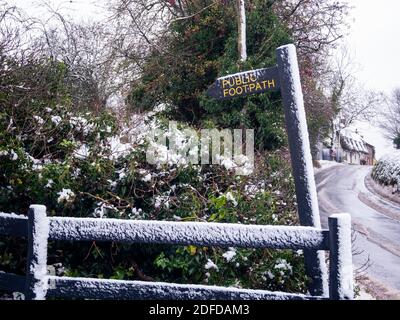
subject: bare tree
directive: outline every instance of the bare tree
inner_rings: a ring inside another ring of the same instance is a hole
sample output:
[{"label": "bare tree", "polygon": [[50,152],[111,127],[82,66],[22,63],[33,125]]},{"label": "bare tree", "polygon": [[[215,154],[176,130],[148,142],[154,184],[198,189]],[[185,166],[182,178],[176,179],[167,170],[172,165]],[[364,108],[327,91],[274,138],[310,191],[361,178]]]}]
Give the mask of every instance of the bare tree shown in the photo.
[{"label": "bare tree", "polygon": [[[323,81],[331,72],[329,61],[332,53],[332,49],[336,48],[339,40],[344,36],[347,24],[347,16],[350,8],[346,1],[328,0],[274,0],[274,10],[290,31],[297,49],[301,68],[301,75],[304,85],[305,96],[320,96],[321,91],[324,93],[327,83]],[[312,112],[322,113],[327,116],[332,114],[332,106],[328,106],[326,102],[323,103],[324,107],[320,109],[320,100],[311,98],[306,103],[307,111]]]},{"label": "bare tree", "polygon": [[301,54],[326,54],[328,49],[343,37],[343,27],[346,26],[346,17],[350,7],[346,2],[334,0],[275,0],[275,10],[281,19],[286,22],[294,37],[298,49]]},{"label": "bare tree", "polygon": [[46,56],[55,61],[63,62],[66,67],[66,81],[70,89],[74,105],[79,108],[88,108],[94,110],[99,110],[105,107],[109,98],[120,88],[119,76],[115,71],[117,62],[113,53],[113,48],[109,45],[113,34],[105,21],[100,21],[87,23],[81,22],[77,23],[70,17],[64,13],[63,8],[55,8],[45,1],[41,1],[42,7],[46,9],[47,13],[44,18],[37,21],[36,29],[31,42],[31,50]]},{"label": "bare tree", "polygon": [[369,90],[366,90],[362,84],[358,82],[355,75],[357,67],[351,55],[346,47],[341,47],[341,53],[336,58],[331,68],[326,85],[331,104],[335,113],[335,117],[342,129],[351,126],[355,121],[360,120],[369,122],[373,121],[377,113],[378,107],[382,102],[384,98],[382,93]]},{"label": "bare tree", "polygon": [[400,87],[393,90],[391,96],[387,100],[386,106],[385,110],[381,112],[381,119],[379,125],[383,130],[385,134],[386,138],[392,140],[396,148],[400,150]]},{"label": "bare tree", "polygon": [[357,66],[347,48],[342,46],[339,52],[330,63],[326,63],[324,67],[320,69],[319,76],[311,77],[306,71],[313,70],[311,65],[313,60],[303,60],[303,84],[305,93],[305,101],[310,124],[310,129],[312,144],[316,147],[318,143],[323,141],[328,137],[331,141],[332,146],[337,142],[340,136],[340,131],[351,126],[358,121],[375,122],[377,111],[382,103],[384,97],[382,93],[365,89],[363,84],[359,83],[356,78]]},{"label": "bare tree", "polygon": [[5,2],[0,1],[0,55],[16,55],[20,54],[27,49],[30,38],[29,36],[30,32],[36,25],[37,21],[31,18],[18,8]]}]

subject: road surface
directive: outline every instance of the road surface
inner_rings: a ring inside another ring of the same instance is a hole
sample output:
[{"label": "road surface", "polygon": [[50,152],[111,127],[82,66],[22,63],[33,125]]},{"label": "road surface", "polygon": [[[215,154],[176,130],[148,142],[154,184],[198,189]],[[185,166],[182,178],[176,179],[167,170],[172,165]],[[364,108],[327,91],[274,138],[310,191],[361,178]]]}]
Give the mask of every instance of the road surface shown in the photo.
[{"label": "road surface", "polygon": [[364,180],[371,170],[370,166],[339,165],[320,170],[316,174],[316,180],[323,228],[327,228],[327,217],[334,213],[341,213],[346,212],[351,214],[354,232],[353,255],[353,260],[356,268],[360,268],[369,261],[369,265],[364,273],[366,277],[362,283],[379,298],[394,299],[400,299],[400,218],[400,207],[386,201],[369,192],[364,184]]}]

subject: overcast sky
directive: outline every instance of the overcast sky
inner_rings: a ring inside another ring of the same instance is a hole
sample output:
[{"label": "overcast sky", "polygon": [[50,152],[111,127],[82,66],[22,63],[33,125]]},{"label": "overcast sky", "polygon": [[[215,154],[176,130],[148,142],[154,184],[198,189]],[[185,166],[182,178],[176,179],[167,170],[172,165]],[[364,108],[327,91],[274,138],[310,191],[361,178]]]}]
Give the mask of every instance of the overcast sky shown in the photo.
[{"label": "overcast sky", "polygon": [[346,40],[349,47],[355,56],[355,59],[360,66],[359,79],[365,83],[370,88],[390,93],[396,86],[400,86],[400,0],[348,0],[349,4],[354,6],[351,16],[351,24],[350,35]]},{"label": "overcast sky", "polygon": [[[359,66],[358,77],[368,88],[390,93],[395,86],[400,86],[400,0],[345,0],[355,8],[351,11],[350,22],[350,34],[344,41],[354,57],[354,59]],[[46,0],[53,8],[64,9],[62,11],[77,19],[95,19],[104,16],[104,10],[100,7],[108,2],[104,0]],[[23,8],[30,14],[37,14],[42,11],[40,8],[43,1],[39,0],[10,0],[9,2],[17,5]]]},{"label": "overcast sky", "polygon": [[[388,94],[396,87],[400,87],[400,0],[345,0],[354,7],[350,16],[350,27],[349,34],[343,41],[348,48],[358,66],[357,78],[367,88],[379,91],[383,91]],[[103,16],[105,11],[100,8],[108,1],[102,0],[46,0],[52,5],[54,9],[58,9],[77,19],[95,19]],[[385,140],[379,130],[368,124],[356,124],[368,142],[376,146],[378,158],[385,153],[393,149],[392,145],[389,141]],[[40,4],[42,0],[14,0],[9,3],[14,3],[23,8],[30,14],[36,15],[41,14]]]},{"label": "overcast sky", "polygon": [[[354,60],[358,65],[357,78],[360,82],[364,83],[367,88],[384,92],[388,94],[396,87],[400,87],[400,0],[347,0],[355,8],[351,11],[350,24],[351,22],[350,34],[344,41],[352,54],[354,55]],[[368,142],[376,146],[377,158],[394,149],[392,143],[384,138],[380,130],[369,124],[357,124],[358,128]]]},{"label": "overcast sky", "polygon": [[44,17],[43,13],[48,12],[43,4],[46,3],[53,9],[68,15],[77,20],[88,20],[99,19],[103,17],[105,13],[102,7],[108,1],[104,0],[8,0],[9,4],[14,4],[19,7],[24,9],[28,14],[38,17]]}]

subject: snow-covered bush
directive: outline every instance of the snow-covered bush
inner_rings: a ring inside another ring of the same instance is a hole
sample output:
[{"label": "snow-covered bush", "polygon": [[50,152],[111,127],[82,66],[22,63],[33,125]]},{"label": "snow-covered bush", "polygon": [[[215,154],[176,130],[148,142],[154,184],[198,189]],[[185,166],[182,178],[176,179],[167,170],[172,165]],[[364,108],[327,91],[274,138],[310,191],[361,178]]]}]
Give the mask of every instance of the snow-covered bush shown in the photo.
[{"label": "snow-covered bush", "polygon": [[389,186],[400,186],[400,151],[396,150],[389,154],[382,157],[373,169],[372,174],[373,179],[377,181],[382,184]]},{"label": "snow-covered bush", "polygon": [[[166,120],[153,113],[147,116],[134,115],[123,117],[108,110],[94,113],[75,109],[61,85],[58,92],[54,87],[48,97],[38,96],[32,93],[26,101],[21,99],[19,106],[12,90],[1,96],[5,101],[0,111],[0,212],[12,212],[26,214],[30,204],[46,204],[48,216],[62,216],[156,220],[222,222],[250,224],[293,224],[297,223],[294,188],[289,166],[284,156],[288,152],[276,151],[256,156],[256,170],[250,176],[237,176],[231,163],[220,165],[193,165],[182,160],[178,154],[170,154],[164,147],[144,137],[153,128],[166,128]],[[305,291],[306,281],[301,255],[290,251],[284,251],[135,244],[49,242],[49,264],[61,263],[65,275],[165,281],[187,283],[203,283],[252,288],[264,288],[291,291]],[[26,243],[16,238],[0,237],[0,264],[3,271],[25,274]],[[150,144],[167,154],[169,161],[151,164],[146,161],[146,152]],[[178,136],[183,124],[179,124],[174,134]],[[130,118],[125,123],[122,118]]]},{"label": "snow-covered bush", "polygon": [[[249,176],[238,176],[223,165],[192,165],[178,160],[161,164],[148,165],[145,157],[148,143],[141,135],[145,126],[162,126],[162,122],[146,118],[137,125],[118,125],[114,115],[73,114],[64,107],[59,107],[32,115],[31,133],[19,138],[7,134],[8,121],[2,121],[1,133],[8,138],[0,141],[0,211],[25,214],[30,204],[39,203],[47,206],[48,215],[132,219],[146,219],[180,221],[199,221],[262,224],[296,224],[294,191],[290,168],[278,151],[258,158],[255,173]],[[49,263],[62,263],[67,275],[75,276],[79,275],[120,279],[151,279],[189,283],[203,283],[252,288],[282,289],[292,291],[304,291],[306,284],[301,256],[290,251],[255,250],[230,248],[226,249],[188,246],[172,246],[128,245],[101,243],[58,243],[50,243]],[[3,269],[24,272],[24,260],[17,257],[23,257],[24,246],[15,239],[0,242],[0,263]],[[40,141],[52,140],[40,148],[33,141],[39,137]],[[286,261],[290,268],[283,269],[279,267],[281,259]],[[51,120],[51,116],[58,116],[57,125]],[[44,121],[33,121],[39,116]]]}]

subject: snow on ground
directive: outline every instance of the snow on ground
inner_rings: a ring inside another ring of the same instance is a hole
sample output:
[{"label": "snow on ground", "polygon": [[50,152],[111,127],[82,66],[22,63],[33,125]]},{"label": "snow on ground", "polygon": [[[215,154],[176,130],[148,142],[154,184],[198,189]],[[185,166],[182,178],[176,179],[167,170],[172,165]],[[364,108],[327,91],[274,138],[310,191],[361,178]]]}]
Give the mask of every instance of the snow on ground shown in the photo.
[{"label": "snow on ground", "polygon": [[355,299],[358,300],[376,300],[372,295],[362,289],[361,289],[359,293],[359,296]]},{"label": "snow on ground", "polygon": [[343,163],[339,163],[335,161],[319,160],[320,168],[318,168],[314,167],[314,172],[316,173],[328,168],[330,168],[336,166],[341,166],[345,165]]}]

